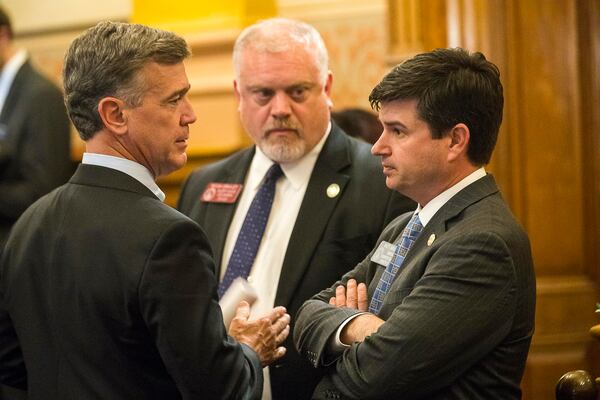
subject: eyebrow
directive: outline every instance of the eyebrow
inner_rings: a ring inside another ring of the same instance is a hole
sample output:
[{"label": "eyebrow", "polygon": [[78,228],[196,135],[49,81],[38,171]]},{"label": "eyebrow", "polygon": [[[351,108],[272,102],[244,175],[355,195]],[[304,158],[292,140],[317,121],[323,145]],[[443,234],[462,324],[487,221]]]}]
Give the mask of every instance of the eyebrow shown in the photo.
[{"label": "eyebrow", "polygon": [[171,93],[167,96],[165,97],[165,101],[177,96],[182,96],[186,94],[190,90],[191,86],[192,85],[188,84],[187,87],[177,90]]},{"label": "eyebrow", "polygon": [[398,127],[404,130],[408,130],[408,127],[399,121],[391,120],[393,121],[381,121],[381,122],[384,126],[391,127]]},{"label": "eyebrow", "polygon": [[[283,87],[283,91],[288,90],[295,88],[302,87],[311,87],[315,86],[315,83],[313,83],[306,81],[303,81],[299,82],[293,83],[287,86]],[[272,90],[274,91],[279,89],[280,88],[275,88],[271,86],[262,85],[256,84],[258,85],[247,85],[246,88],[251,91],[254,90]]]}]

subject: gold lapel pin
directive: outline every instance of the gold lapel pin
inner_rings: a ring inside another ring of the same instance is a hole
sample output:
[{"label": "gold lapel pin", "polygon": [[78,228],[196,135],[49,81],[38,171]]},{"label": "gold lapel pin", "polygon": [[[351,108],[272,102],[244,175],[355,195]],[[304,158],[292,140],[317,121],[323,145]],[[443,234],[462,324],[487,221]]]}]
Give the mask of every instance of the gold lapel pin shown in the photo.
[{"label": "gold lapel pin", "polygon": [[428,239],[427,244],[427,246],[431,246],[434,242],[436,238],[436,235],[435,234],[431,234]]},{"label": "gold lapel pin", "polygon": [[334,182],[327,187],[326,193],[329,198],[335,198],[340,192],[340,186]]}]

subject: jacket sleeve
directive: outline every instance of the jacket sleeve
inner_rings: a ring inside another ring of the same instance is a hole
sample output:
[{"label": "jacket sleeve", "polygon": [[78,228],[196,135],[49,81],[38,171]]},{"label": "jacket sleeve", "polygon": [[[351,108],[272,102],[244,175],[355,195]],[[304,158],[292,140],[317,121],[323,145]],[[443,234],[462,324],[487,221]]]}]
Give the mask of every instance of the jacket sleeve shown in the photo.
[{"label": "jacket sleeve", "polygon": [[27,390],[27,374],[22,353],[14,327],[11,319],[7,312],[2,307],[0,302],[0,383],[23,390]]},{"label": "jacket sleeve", "polygon": [[[340,392],[344,398],[353,399],[399,398],[418,399],[448,385],[496,347],[510,331],[516,304],[516,278],[514,261],[505,241],[492,232],[485,234],[466,234],[447,243],[430,256],[424,273],[407,294],[390,292],[387,296],[398,297],[398,303],[379,330],[362,342],[354,344],[343,353],[333,368],[329,369],[322,388],[328,387]],[[339,311],[323,303],[328,293],[324,293],[304,305],[298,317],[295,333],[295,340],[302,354],[322,354],[326,342],[319,335],[331,335],[341,318]],[[347,275],[362,278],[366,266],[364,262]]]},{"label": "jacket sleeve", "polygon": [[228,336],[224,326],[216,292],[217,283],[214,274],[214,267],[208,242],[198,225],[186,219],[174,223],[160,236],[149,257],[139,287],[139,301],[143,316],[168,371],[175,381],[184,398],[231,399],[257,399],[261,397],[263,380],[261,363],[254,351],[245,345],[241,345]]}]

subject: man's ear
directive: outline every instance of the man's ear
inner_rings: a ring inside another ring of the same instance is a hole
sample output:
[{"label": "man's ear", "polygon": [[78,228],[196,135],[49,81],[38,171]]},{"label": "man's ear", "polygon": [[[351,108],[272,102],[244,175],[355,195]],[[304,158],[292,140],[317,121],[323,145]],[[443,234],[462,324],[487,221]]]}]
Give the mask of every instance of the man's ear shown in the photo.
[{"label": "man's ear", "polygon": [[450,141],[449,145],[448,160],[451,161],[455,160],[461,156],[466,156],[466,155],[470,141],[470,131],[467,125],[463,123],[459,123],[450,129],[449,134]]},{"label": "man's ear", "polygon": [[98,104],[98,112],[103,123],[106,129],[118,135],[124,135],[127,131],[127,115],[125,111],[125,104],[122,100],[112,97],[103,97]]},{"label": "man's ear", "polygon": [[333,81],[333,75],[331,71],[328,71],[327,76],[324,87],[324,90],[328,97],[331,97]]},{"label": "man's ear", "polygon": [[235,96],[239,103],[240,97],[240,90],[238,81],[235,78],[233,81],[233,87]]},{"label": "man's ear", "polygon": [[237,110],[239,113],[240,109],[240,105],[241,97],[239,83],[236,78],[235,80],[234,78],[233,83],[234,94],[237,101]]}]

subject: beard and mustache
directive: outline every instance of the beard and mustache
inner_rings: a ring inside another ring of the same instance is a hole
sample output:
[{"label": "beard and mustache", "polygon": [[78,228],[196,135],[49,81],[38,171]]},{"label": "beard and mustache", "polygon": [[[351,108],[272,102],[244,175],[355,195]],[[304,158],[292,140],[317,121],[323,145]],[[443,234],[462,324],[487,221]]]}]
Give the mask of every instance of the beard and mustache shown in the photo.
[{"label": "beard and mustache", "polygon": [[[296,161],[306,154],[307,150],[307,145],[302,133],[301,128],[288,119],[278,119],[265,129],[262,137],[258,145],[264,154],[273,161],[277,163],[284,163]],[[270,135],[273,131],[287,130],[289,134],[284,136],[276,135]]]}]

